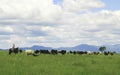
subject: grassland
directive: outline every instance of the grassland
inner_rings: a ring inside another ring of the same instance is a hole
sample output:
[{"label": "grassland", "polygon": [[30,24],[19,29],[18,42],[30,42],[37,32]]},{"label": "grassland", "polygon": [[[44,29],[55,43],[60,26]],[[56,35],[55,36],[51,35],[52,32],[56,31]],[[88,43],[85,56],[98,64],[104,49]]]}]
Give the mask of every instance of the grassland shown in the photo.
[{"label": "grassland", "polygon": [[46,55],[42,54],[36,57],[31,56],[27,56],[23,53],[17,55],[13,54],[12,55],[8,55],[8,52],[4,51],[0,51],[0,75],[120,75],[120,55],[109,56],[99,55],[69,55],[71,54],[63,55]]}]

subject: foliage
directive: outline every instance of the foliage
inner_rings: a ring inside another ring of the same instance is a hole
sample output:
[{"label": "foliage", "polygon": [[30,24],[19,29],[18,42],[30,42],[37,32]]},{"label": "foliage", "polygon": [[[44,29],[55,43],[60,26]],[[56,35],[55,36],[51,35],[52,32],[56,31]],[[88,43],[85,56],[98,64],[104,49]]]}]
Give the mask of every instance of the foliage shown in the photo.
[{"label": "foliage", "polygon": [[102,51],[106,50],[106,47],[105,46],[101,46],[99,49],[99,51],[104,52]]}]

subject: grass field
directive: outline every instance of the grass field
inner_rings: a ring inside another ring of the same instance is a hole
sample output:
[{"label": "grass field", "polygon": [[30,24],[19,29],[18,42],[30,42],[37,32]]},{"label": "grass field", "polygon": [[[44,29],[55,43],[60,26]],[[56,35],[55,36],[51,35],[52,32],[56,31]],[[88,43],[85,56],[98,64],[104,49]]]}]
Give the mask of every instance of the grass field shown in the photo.
[{"label": "grass field", "polygon": [[107,56],[101,55],[69,55],[71,54],[63,55],[46,55],[42,54],[36,57],[31,56],[27,56],[23,53],[17,55],[13,54],[12,55],[8,55],[8,52],[4,51],[0,51],[0,75],[120,75],[120,55]]}]

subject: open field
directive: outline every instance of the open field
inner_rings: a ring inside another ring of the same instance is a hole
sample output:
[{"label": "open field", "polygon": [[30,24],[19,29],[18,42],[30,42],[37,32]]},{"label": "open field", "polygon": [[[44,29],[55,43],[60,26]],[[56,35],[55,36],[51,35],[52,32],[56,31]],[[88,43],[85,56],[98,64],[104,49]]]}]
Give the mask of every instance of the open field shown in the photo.
[{"label": "open field", "polygon": [[17,55],[13,54],[12,55],[8,55],[8,52],[4,51],[0,51],[0,75],[120,75],[120,55],[107,56],[103,55],[74,55],[70,54],[62,55],[60,54],[56,55],[42,54],[36,57],[29,55],[31,56],[26,56],[23,51],[23,53]]}]

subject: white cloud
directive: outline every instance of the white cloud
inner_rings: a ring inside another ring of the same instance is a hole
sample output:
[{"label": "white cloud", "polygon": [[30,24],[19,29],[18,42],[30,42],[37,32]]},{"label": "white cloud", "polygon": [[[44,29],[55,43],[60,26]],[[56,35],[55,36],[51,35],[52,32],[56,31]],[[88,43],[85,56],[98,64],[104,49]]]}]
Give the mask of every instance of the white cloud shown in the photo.
[{"label": "white cloud", "polygon": [[2,15],[0,17],[1,19],[5,18],[14,19],[19,19],[24,21],[25,20],[31,21],[29,20],[35,21],[33,20],[41,22],[42,21],[51,21],[58,16],[61,11],[61,8],[59,6],[55,5],[54,5],[52,0],[43,0],[45,1],[41,0],[10,0],[12,1],[5,0],[1,0],[0,3],[0,12]]},{"label": "white cloud", "polygon": [[14,33],[14,32],[13,28],[12,28],[8,26],[3,26],[1,27],[0,28],[0,35],[8,35]]},{"label": "white cloud", "polygon": [[103,2],[100,1],[102,0],[63,0],[63,4],[62,4],[64,9],[71,12],[76,12],[87,11],[94,8],[100,8],[104,6],[105,6]]},{"label": "white cloud", "polygon": [[[100,0],[63,0],[62,4],[57,5],[53,3],[53,0],[10,0],[12,1],[5,0],[1,0],[0,3],[0,38],[2,43],[3,43],[0,47],[6,47],[6,45],[11,46],[11,44],[16,43],[18,47],[19,46],[31,46],[35,44],[47,46],[57,47],[64,46],[74,46],[81,43],[85,43],[97,45],[102,44],[107,44],[120,43],[119,37],[120,38],[119,34],[120,27],[119,29],[120,23],[120,11],[118,10],[115,11],[101,10],[97,12],[92,12],[91,10],[95,8],[101,8],[105,6],[105,4]],[[79,12],[84,12],[82,13],[77,13]]]}]

